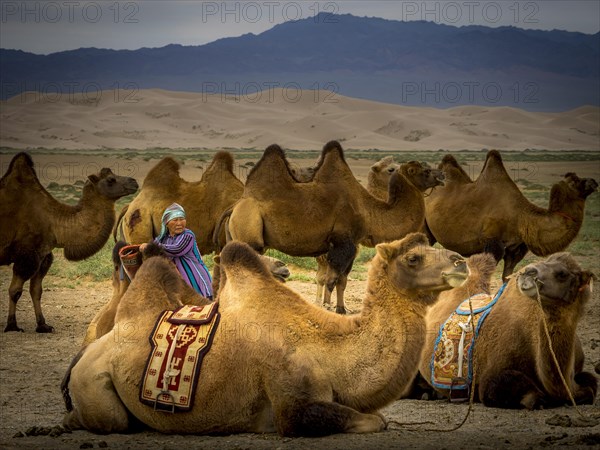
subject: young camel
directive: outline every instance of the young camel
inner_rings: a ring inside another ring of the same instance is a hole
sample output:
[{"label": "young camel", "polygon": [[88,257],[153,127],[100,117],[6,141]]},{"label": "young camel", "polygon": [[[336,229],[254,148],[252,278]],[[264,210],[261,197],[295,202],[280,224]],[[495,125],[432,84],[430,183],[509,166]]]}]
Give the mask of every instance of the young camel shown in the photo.
[{"label": "young camel", "polygon": [[451,155],[445,156],[440,167],[447,175],[445,187],[434,190],[425,200],[427,225],[432,236],[432,243],[436,241],[447,248],[467,256],[485,251],[489,246],[500,246],[503,251],[497,259],[504,259],[503,277],[505,281],[530,249],[536,256],[545,256],[564,250],[576,237],[582,225],[586,198],[598,189],[598,183],[590,178],[581,179],[573,173],[567,173],[564,179],[551,188],[549,209],[540,208],[528,201],[505,170],[499,151],[492,150],[488,154],[483,168],[477,180],[472,181]]},{"label": "young camel", "polygon": [[[585,306],[591,295],[592,273],[582,269],[569,253],[557,253],[542,261],[528,265],[512,277],[481,327],[473,348],[473,368],[475,380],[475,399],[491,407],[536,409],[571,403],[555,365],[544,329],[543,321],[547,322],[552,346],[562,373],[577,403],[593,403],[597,392],[597,380],[593,374],[582,371],[584,360],[581,344],[576,334],[577,325],[585,311]],[[463,300],[479,292],[489,292],[489,281],[496,265],[492,255],[473,255],[468,261],[470,272],[468,280],[462,286],[442,293],[438,301],[427,314],[427,337],[420,364],[420,375],[432,385],[432,355],[440,327]],[[449,396],[448,390],[435,387],[436,391],[444,396]],[[541,300],[541,310],[538,302],[538,290]]]},{"label": "young camel", "polygon": [[[124,432],[130,429],[132,416],[150,428],[166,433],[188,433],[203,434],[277,431],[284,436],[317,436],[345,432],[377,432],[385,428],[385,419],[376,411],[399,397],[415,375],[425,337],[425,312],[441,292],[463,282],[468,271],[459,254],[429,247],[423,234],[413,234],[400,241],[378,245],[369,274],[367,291],[362,314],[351,317],[328,312],[308,302],[274,278],[251,248],[242,242],[229,242],[221,253],[221,288],[219,296],[220,323],[210,351],[205,355],[192,410],[182,414],[166,414],[139,402],[139,386],[151,345],[147,338],[161,312],[191,301],[199,296],[182,281],[173,267],[162,258],[151,258],[142,265],[118,307],[114,329],[88,346],[73,367],[64,392],[69,410],[63,423],[71,429],[83,428],[98,433]],[[134,323],[129,339],[115,339],[119,328]]]},{"label": "young camel", "polygon": [[65,259],[77,261],[90,257],[101,249],[107,241],[115,222],[115,203],[119,198],[137,192],[138,185],[135,179],[116,175],[108,168],[104,168],[97,174],[90,175],[83,187],[82,195],[77,205],[71,206],[60,202],[53,198],[39,182],[31,156],[25,153],[19,153],[12,160],[6,173],[0,180],[0,265],[13,265],[13,276],[8,290],[9,302],[7,325],[4,331],[24,331],[16,323],[16,305],[22,294],[24,284],[30,280],[29,290],[33,303],[37,324],[36,331],[42,333],[51,332],[55,329],[45,321],[41,306],[42,282],[53,263],[53,248],[64,248]]}]

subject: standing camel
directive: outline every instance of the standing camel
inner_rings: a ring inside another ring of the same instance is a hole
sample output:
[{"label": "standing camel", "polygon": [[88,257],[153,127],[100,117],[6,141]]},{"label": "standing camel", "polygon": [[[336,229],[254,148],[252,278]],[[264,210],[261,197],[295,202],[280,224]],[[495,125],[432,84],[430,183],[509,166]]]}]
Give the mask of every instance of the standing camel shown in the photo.
[{"label": "standing camel", "polygon": [[212,239],[216,223],[221,214],[241,197],[244,188],[243,184],[233,173],[234,160],[230,152],[220,151],[215,154],[211,163],[198,182],[190,182],[182,179],[179,173],[180,164],[170,157],[166,157],[149,171],[137,196],[121,214],[115,232],[122,234],[114,237],[132,244],[138,244],[150,241],[157,236],[161,228],[161,218],[165,208],[175,202],[180,203],[187,213],[187,227],[193,231],[196,236],[199,250],[202,254],[208,254],[216,249]]},{"label": "standing camel", "polygon": [[54,328],[46,323],[41,307],[42,281],[53,262],[53,248],[63,248],[65,257],[72,262],[82,260],[98,252],[108,240],[115,222],[115,203],[119,198],[136,192],[139,186],[134,178],[116,176],[109,168],[104,168],[97,174],[90,175],[83,188],[82,197],[76,206],[69,206],[54,199],[40,183],[36,174],[32,158],[27,153],[19,153],[10,162],[7,172],[0,180],[0,265],[13,265],[13,276],[9,288],[9,311],[5,331],[24,331],[16,323],[16,305],[22,294],[24,283],[28,280],[37,323],[36,331],[42,333],[52,332]]},{"label": "standing camel", "polygon": [[[396,222],[373,222],[377,228],[377,232],[369,234],[360,244],[367,247],[373,247],[379,243],[400,239],[412,232],[425,231],[425,206],[423,193],[436,187],[444,184],[444,175],[442,171],[430,168],[426,163],[411,161],[399,165],[395,163],[391,157],[386,157],[374,164],[369,171],[367,187],[367,191],[375,197],[385,201],[395,197],[397,202],[397,207],[405,212],[403,218]],[[324,305],[329,305],[332,290],[323,290],[327,279],[331,278],[330,269],[326,254],[316,258],[318,266],[316,278],[317,282],[316,302],[320,303],[322,297]],[[347,280],[351,267],[346,272],[340,273],[335,285],[337,298],[336,307],[336,313],[345,314],[344,292],[347,285]],[[393,191],[400,185],[399,194]],[[385,184],[386,190],[381,189]]]},{"label": "standing camel", "polygon": [[576,237],[582,225],[586,198],[598,189],[598,184],[593,178],[580,179],[575,173],[567,173],[563,180],[552,186],[548,209],[541,208],[528,201],[506,171],[499,152],[493,149],[488,154],[483,168],[478,178],[473,182],[450,154],[445,156],[439,168],[447,175],[446,186],[435,190],[425,200],[427,224],[434,240],[443,246],[466,256],[485,251],[489,247],[500,247],[504,253],[498,257],[504,260],[503,277],[505,281],[529,250],[537,256],[545,256],[564,250]]}]

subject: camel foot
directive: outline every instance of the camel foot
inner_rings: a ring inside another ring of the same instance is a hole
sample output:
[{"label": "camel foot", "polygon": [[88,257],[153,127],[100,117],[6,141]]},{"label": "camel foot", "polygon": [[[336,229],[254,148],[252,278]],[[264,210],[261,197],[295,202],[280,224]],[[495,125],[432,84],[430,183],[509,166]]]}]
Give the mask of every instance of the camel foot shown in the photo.
[{"label": "camel foot", "polygon": [[54,327],[51,326],[44,323],[42,324],[38,324],[36,328],[36,332],[41,333],[50,333],[54,332]]},{"label": "camel foot", "polygon": [[4,332],[12,332],[10,331],[24,332],[24,329],[21,328],[17,326],[16,320],[10,320],[10,318],[7,322],[7,324],[4,330]]},{"label": "camel foot", "polygon": [[347,314],[346,308],[343,306],[336,306],[336,313],[339,314],[343,315]]}]

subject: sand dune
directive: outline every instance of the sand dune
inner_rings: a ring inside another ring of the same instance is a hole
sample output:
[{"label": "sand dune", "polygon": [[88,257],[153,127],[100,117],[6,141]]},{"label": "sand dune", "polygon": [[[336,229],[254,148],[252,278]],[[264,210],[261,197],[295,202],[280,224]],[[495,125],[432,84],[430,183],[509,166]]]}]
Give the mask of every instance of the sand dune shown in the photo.
[{"label": "sand dune", "polygon": [[38,93],[27,93],[0,103],[0,146],[24,149],[37,147],[74,149],[117,148],[143,149],[157,147],[182,148],[264,148],[274,142],[291,149],[319,149],[328,140],[339,139],[347,149],[418,150],[450,150],[492,148],[503,150],[533,148],[554,150],[565,149],[600,150],[600,107],[586,106],[562,113],[535,113],[509,107],[465,106],[446,109],[407,107],[345,97],[325,91],[285,91],[278,89],[238,97],[158,90],[135,91],[106,91],[84,95],[42,95]]}]

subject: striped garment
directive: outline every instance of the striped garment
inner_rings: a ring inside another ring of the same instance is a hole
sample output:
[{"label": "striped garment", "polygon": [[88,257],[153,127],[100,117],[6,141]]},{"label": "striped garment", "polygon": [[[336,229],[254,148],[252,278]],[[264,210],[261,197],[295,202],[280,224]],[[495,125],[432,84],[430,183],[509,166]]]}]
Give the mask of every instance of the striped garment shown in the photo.
[{"label": "striped garment", "polygon": [[173,260],[178,270],[186,282],[204,297],[211,299],[213,295],[212,288],[212,280],[209,272],[203,261],[196,243],[196,239],[194,233],[190,230],[186,228],[181,234],[175,236],[171,236],[167,233],[162,239],[156,238],[155,240],[165,252],[169,258]]}]

